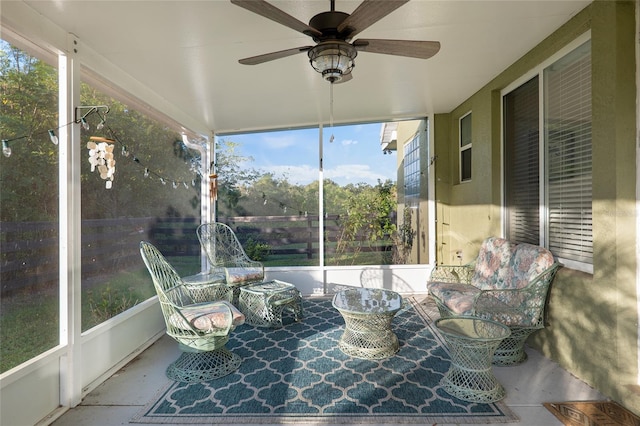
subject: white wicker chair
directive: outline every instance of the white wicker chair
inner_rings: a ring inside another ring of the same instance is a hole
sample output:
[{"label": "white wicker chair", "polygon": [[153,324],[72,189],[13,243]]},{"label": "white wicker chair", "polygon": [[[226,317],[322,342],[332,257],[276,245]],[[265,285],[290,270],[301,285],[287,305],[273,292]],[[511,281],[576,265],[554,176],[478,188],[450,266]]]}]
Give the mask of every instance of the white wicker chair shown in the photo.
[{"label": "white wicker chair", "polygon": [[253,283],[262,282],[264,278],[264,267],[261,262],[250,260],[232,229],[228,225],[217,222],[201,224],[196,231],[199,240],[208,257],[211,269],[208,273],[224,276],[226,283],[233,291],[233,303],[237,306],[240,287]]},{"label": "white wicker chair", "polygon": [[198,382],[207,381],[230,374],[240,366],[242,358],[232,353],[225,347],[231,331],[244,322],[244,315],[227,301],[212,301],[201,303],[195,303],[189,287],[185,285],[175,269],[170,265],[162,254],[152,245],[143,241],[140,245],[141,256],[151,275],[158,297],[167,328],[167,334],[176,340],[183,352],[180,357],[167,368],[166,374],[170,379],[181,382]]}]

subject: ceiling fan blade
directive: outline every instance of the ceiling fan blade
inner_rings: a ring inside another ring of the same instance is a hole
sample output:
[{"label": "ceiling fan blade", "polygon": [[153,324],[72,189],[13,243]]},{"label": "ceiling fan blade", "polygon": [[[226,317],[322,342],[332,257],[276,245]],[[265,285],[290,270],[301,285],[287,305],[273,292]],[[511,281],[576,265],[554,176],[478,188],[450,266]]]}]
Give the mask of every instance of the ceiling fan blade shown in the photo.
[{"label": "ceiling fan blade", "polygon": [[353,42],[353,46],[359,51],[373,53],[386,54],[400,56],[411,57],[423,59],[427,59],[435,55],[440,49],[440,43],[436,41],[391,40],[383,39],[359,39]]},{"label": "ceiling fan blade", "polygon": [[370,26],[396,9],[408,2],[410,0],[364,0],[336,29],[341,33],[345,30],[349,29],[349,39]]},{"label": "ceiling fan blade", "polygon": [[231,0],[231,3],[246,9],[259,15],[310,36],[320,36],[323,34],[320,31],[306,24],[278,8],[263,0]]},{"label": "ceiling fan blade", "polygon": [[302,47],[299,47],[265,54],[242,59],[239,60],[239,63],[245,65],[254,65],[286,57],[291,56],[295,54],[307,51],[311,49],[311,46],[306,46]]}]

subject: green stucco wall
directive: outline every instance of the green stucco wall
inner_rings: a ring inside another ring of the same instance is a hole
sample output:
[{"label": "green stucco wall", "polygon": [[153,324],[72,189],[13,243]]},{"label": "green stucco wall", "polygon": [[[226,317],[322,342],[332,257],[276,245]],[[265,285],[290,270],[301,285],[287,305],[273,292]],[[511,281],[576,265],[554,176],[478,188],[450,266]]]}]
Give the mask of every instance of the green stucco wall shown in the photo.
[{"label": "green stucco wall", "polygon": [[[548,312],[548,327],[532,336],[529,343],[595,388],[635,412],[640,414],[640,387],[638,381],[638,299],[636,284],[636,125],[635,2],[597,0],[585,9],[474,95],[448,114],[434,116],[436,167],[437,256],[440,263],[456,263],[455,250],[463,250],[464,263],[474,258],[482,240],[489,236],[502,234],[501,155],[501,90],[516,82],[586,31],[591,30],[592,49],[593,133],[593,211],[594,271],[593,275],[564,268],[560,270],[552,286]],[[460,184],[458,180],[458,119],[472,110],[473,157],[471,182]]]}]

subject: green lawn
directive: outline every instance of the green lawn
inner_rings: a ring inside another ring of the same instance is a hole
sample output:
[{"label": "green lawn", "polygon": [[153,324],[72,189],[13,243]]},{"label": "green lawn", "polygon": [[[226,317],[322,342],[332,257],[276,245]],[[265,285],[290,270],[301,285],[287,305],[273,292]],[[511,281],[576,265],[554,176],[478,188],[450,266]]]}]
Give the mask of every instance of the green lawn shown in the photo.
[{"label": "green lawn", "polygon": [[[56,346],[59,341],[59,297],[57,287],[42,290],[28,291],[3,297],[0,303],[0,374]],[[118,272],[111,277],[93,278],[84,281],[82,292],[82,328],[83,332],[151,297],[156,294],[148,270],[144,266],[137,269]],[[168,259],[181,275],[187,275],[199,272],[200,268],[199,258],[188,256]]]}]

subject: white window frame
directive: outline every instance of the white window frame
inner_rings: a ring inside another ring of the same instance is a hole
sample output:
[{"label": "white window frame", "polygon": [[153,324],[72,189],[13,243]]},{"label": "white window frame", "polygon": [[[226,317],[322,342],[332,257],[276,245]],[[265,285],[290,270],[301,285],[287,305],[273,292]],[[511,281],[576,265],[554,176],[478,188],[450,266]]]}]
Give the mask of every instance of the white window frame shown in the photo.
[{"label": "white window frame", "polygon": [[[468,150],[471,154],[471,159],[473,159],[472,148],[472,142],[473,134],[472,129],[473,129],[472,125],[473,121],[472,116],[472,111],[469,111],[459,118],[458,123],[458,129],[459,141],[458,145],[459,149],[459,161],[458,174],[459,182],[462,183],[470,182],[472,179],[472,160],[470,165],[469,178],[465,179],[463,177],[463,153]],[[469,142],[463,145],[462,132],[463,121],[467,118],[471,119],[470,120],[470,131],[469,138]]]}]

